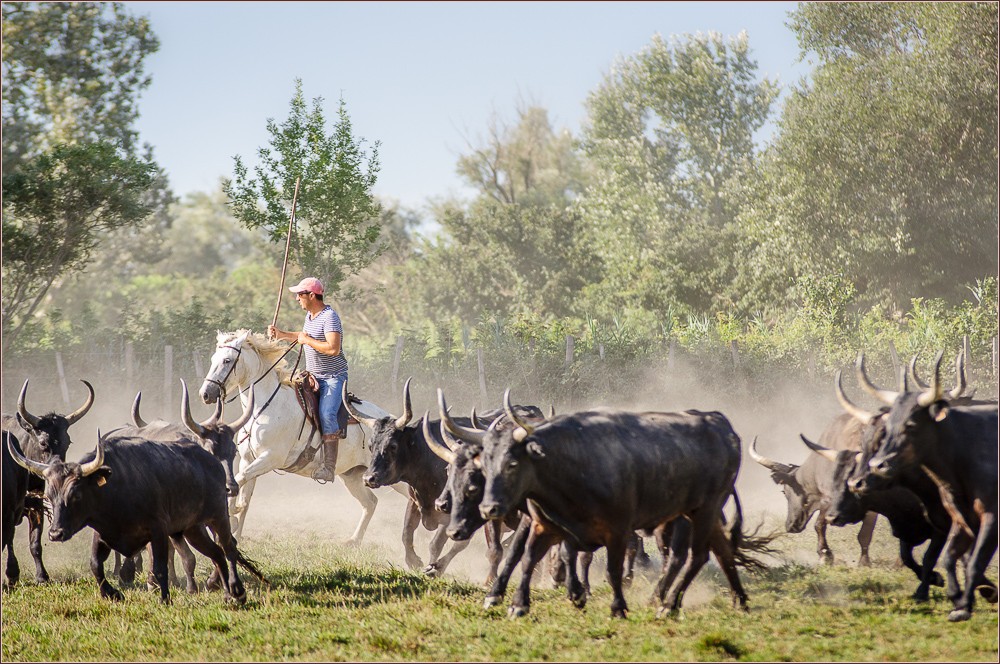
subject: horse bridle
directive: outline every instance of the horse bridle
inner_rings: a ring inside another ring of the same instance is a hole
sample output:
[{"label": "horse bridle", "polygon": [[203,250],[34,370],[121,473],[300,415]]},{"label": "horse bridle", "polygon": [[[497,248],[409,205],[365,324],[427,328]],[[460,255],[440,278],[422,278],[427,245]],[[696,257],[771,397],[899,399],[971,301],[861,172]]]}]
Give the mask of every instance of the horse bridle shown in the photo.
[{"label": "horse bridle", "polygon": [[235,350],[237,354],[233,360],[226,374],[221,381],[211,378],[206,378],[205,381],[217,385],[220,390],[220,396],[219,398],[224,400],[226,393],[225,384],[233,371],[242,352],[242,346],[221,345],[217,346],[217,350],[225,348],[228,349]]}]

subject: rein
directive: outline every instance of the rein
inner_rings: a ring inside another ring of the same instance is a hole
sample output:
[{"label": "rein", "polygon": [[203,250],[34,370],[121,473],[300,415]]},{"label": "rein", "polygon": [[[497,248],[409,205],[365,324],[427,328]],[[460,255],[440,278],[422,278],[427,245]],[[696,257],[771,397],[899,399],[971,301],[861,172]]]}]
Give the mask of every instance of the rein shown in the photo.
[{"label": "rein", "polygon": [[[249,388],[251,389],[268,375],[273,368],[286,357],[285,356],[299,343],[297,341],[292,343],[289,347],[260,377],[250,384]],[[228,372],[221,382],[210,378],[205,380],[218,385],[224,398],[225,390],[224,385],[236,365],[235,359]],[[228,348],[237,352],[237,361],[242,352],[242,347],[236,347],[227,345],[223,345],[216,348]],[[292,371],[293,374],[301,359],[301,350]],[[230,403],[236,399],[239,395],[239,393],[228,400],[224,403]],[[269,404],[277,390],[264,405]],[[263,411],[263,407],[259,410]]]}]

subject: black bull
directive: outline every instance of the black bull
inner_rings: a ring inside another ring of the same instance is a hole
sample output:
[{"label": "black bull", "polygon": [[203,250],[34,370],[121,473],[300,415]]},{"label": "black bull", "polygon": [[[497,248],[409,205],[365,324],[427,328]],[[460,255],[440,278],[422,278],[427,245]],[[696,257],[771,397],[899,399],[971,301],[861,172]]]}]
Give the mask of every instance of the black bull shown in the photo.
[{"label": "black bull", "polygon": [[[113,431],[99,440],[96,450],[77,463],[53,459],[48,463],[34,462],[23,457],[9,444],[8,449],[19,464],[46,481],[46,495],[53,510],[49,536],[52,541],[66,541],[86,526],[95,530],[90,566],[102,597],[119,600],[124,597],[104,576],[104,563],[113,550],[127,556],[135,555],[148,543],[152,544],[152,568],[164,602],[169,603],[167,560],[168,539],[184,538],[195,548],[213,561],[222,580],[226,599],[243,603],[247,595],[235,567],[241,558],[230,530],[223,471],[217,460],[199,446],[182,446],[157,442],[137,437],[119,436]],[[206,526],[216,534],[218,544],[207,534]]]},{"label": "black bull", "polygon": [[[430,560],[424,572],[433,576],[443,573],[454,556],[469,545],[466,541],[457,542],[445,556],[440,556],[449,534],[446,529],[449,516],[435,508],[435,501],[446,487],[449,465],[429,448],[427,428],[411,422],[413,416],[408,379],[403,386],[403,413],[400,417],[390,416],[377,419],[368,418],[354,409],[346,399],[344,403],[351,415],[371,428],[371,461],[363,478],[367,487],[374,488],[404,482],[410,487],[411,499],[407,506],[403,532],[403,541],[407,565],[412,569],[423,566],[413,547],[413,534],[418,524],[422,523],[425,528],[436,532],[430,543]],[[542,418],[542,413],[537,407],[519,407],[519,411],[526,417]],[[502,414],[501,410],[482,415],[490,423]],[[458,418],[465,427],[471,423],[471,418]],[[441,445],[441,438],[435,438],[434,443]],[[439,429],[436,421],[433,430]]]},{"label": "black bull", "polygon": [[[984,573],[997,550],[998,464],[998,418],[996,406],[952,407],[944,397],[939,378],[941,354],[936,359],[931,387],[927,391],[880,395],[891,406],[886,420],[884,441],[869,461],[870,473],[892,481],[903,476],[906,470],[922,468],[942,486],[942,492],[950,494],[956,511],[947,546],[945,566],[948,571],[948,594],[955,604],[949,617],[951,621],[968,620],[973,610],[975,589],[986,585]],[[965,587],[960,590],[951,571],[954,560],[974,544],[967,567]]]},{"label": "black bull", "polygon": [[[487,608],[501,603],[514,568],[521,559],[530,534],[531,522],[526,502],[504,516],[502,521],[484,519],[479,510],[485,484],[485,476],[478,458],[482,451],[480,436],[485,436],[484,432],[466,431],[462,434],[459,422],[448,417],[443,395],[439,389],[439,407],[442,414],[438,431],[446,446],[439,445],[437,436],[430,435],[426,414],[424,419],[425,439],[433,451],[448,463],[448,484],[435,503],[437,509],[450,515],[448,535],[457,540],[468,540],[478,528],[483,527],[489,546],[490,573],[486,583],[491,586],[483,605]],[[569,599],[582,609],[590,592],[589,571],[593,552],[576,552],[561,546],[550,551],[558,555],[549,559],[552,578],[557,584],[565,581]],[[634,563],[640,554],[641,540],[634,534],[629,537],[622,585],[632,581]],[[515,530],[505,555],[500,539],[502,526]],[[522,418],[521,406],[515,406],[514,410],[523,421],[538,424],[545,420],[538,416]],[[515,427],[505,415],[492,428]],[[456,435],[464,435],[468,439],[464,442],[453,439],[449,429]],[[649,556],[643,557],[648,565]],[[576,553],[576,565],[572,559]],[[499,568],[503,556],[503,568]]]},{"label": "black bull", "polygon": [[[15,425],[27,435],[18,438],[25,456],[33,461],[46,462],[53,456],[65,460],[71,441],[68,429],[88,413],[95,400],[95,393],[90,383],[82,380],[88,391],[88,395],[82,406],[67,415],[52,412],[39,416],[29,412],[25,405],[28,382],[26,379],[18,396],[16,417],[4,416],[3,429],[16,432]],[[41,536],[44,525],[44,511],[41,496],[44,490],[44,482],[33,475],[29,475],[27,488],[28,498],[24,513],[29,523],[29,550],[35,565],[35,579],[37,583],[45,583],[50,579],[43,562]]]},{"label": "black bull", "polygon": [[20,568],[13,549],[13,541],[16,525],[23,519],[29,474],[15,463],[8,449],[8,444],[18,447],[17,437],[5,430],[2,434],[3,440],[2,459],[2,548],[7,550],[7,560],[4,583],[9,587],[16,585],[20,576]]},{"label": "black bull", "polygon": [[[657,586],[662,612],[679,610],[683,593],[708,559],[710,548],[716,555],[734,593],[734,603],[745,608],[747,598],[736,569],[733,543],[727,536],[720,517],[723,505],[734,492],[741,457],[740,440],[725,417],[718,412],[650,413],[596,410],[555,417],[536,428],[508,414],[519,426],[503,431],[487,431],[481,457],[487,480],[480,509],[484,518],[498,519],[526,499],[534,525],[533,540],[528,547],[529,567],[542,556],[553,540],[564,539],[574,550],[593,551],[602,546],[607,549],[607,575],[613,591],[612,616],[625,617],[628,609],[622,592],[623,565],[629,536],[635,530],[652,531],[662,552],[669,549],[668,526],[675,518],[686,517],[691,523],[688,554],[684,560],[671,555]],[[528,588],[523,579],[514,603],[526,602]],[[734,524],[733,538],[739,539],[739,526]]]},{"label": "black bull", "polygon": [[[834,555],[828,544],[826,533],[828,523],[827,514],[835,488],[834,465],[830,460],[819,454],[811,454],[799,465],[775,461],[758,453],[755,438],[748,450],[750,457],[757,463],[770,470],[772,480],[781,487],[787,503],[787,510],[785,527],[788,533],[799,533],[803,531],[814,513],[819,512],[814,526],[817,537],[817,553],[822,563],[833,564]],[[835,450],[860,451],[863,426],[850,415],[843,412],[834,419],[823,432],[819,442],[824,447]],[[862,517],[862,526],[857,536],[860,547],[859,566],[870,566],[869,548],[878,515],[872,511]]]}]

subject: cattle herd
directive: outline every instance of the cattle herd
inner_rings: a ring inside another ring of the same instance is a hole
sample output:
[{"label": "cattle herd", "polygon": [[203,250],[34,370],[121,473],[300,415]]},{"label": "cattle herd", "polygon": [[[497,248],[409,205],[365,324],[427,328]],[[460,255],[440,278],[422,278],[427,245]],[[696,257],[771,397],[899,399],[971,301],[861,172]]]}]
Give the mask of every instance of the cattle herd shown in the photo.
[{"label": "cattle herd", "polygon": [[[453,418],[442,390],[437,390],[437,417],[414,417],[407,380],[399,417],[345,397],[344,405],[365,437],[364,458],[336,472],[365,491],[389,485],[408,495],[402,533],[406,565],[440,576],[481,527],[488,545],[487,607],[501,603],[518,562],[522,573],[508,613],[515,617],[529,613],[531,579],[536,566],[547,558],[572,603],[583,608],[589,593],[589,564],[596,549],[605,548],[613,618],[628,616],[623,592],[644,552],[642,538],[653,538],[662,561],[654,593],[659,615],[678,613],[686,590],[712,555],[730,586],[734,606],[746,610],[748,598],[738,570],[763,564],[752,554],[766,552],[771,538],[745,532],[742,506],[736,487],[744,445],[725,415],[715,411],[641,412],[601,408],[558,414],[530,405],[512,405],[509,389],[497,410]],[[234,363],[259,335],[220,335],[220,351],[234,355],[215,358],[200,394],[217,409],[206,422],[195,422],[183,380],[180,423],[142,420],[137,395],[129,424],[98,436],[96,448],[76,462],[66,461],[70,427],[87,414],[96,398],[89,382],[86,403],[68,415],[34,415],[26,408],[27,380],[19,393],[16,414],[3,420],[3,546],[8,550],[4,588],[14,587],[20,572],[12,547],[15,527],[26,518],[37,583],[49,581],[40,546],[45,516],[50,515],[49,540],[62,543],[86,527],[93,529],[91,567],[101,597],[119,601],[123,596],[105,574],[104,565],[113,551],[131,564],[147,549],[151,567],[147,581],[168,604],[174,550],[182,560],[189,593],[198,591],[192,548],[210,559],[215,567],[204,587],[221,590],[226,601],[242,603],[247,599],[239,568],[267,581],[236,546],[249,498],[240,501],[248,463],[261,456],[259,445],[280,389],[295,389],[278,378],[268,398],[254,397],[255,387],[278,362],[239,383]],[[997,548],[997,402],[968,397],[964,355],[955,358],[955,388],[945,391],[939,352],[928,385],[918,377],[914,360],[900,375],[896,391],[873,386],[860,353],[855,368],[859,385],[884,405],[869,413],[846,398],[839,371],[833,386],[844,412],[832,420],[817,443],[803,437],[805,460],[797,465],[765,457],[766,440],[747,444],[749,458],[768,469],[788,501],[786,530],[801,533],[815,513],[820,561],[833,563],[825,528],[860,522],[861,565],[868,565],[868,548],[877,517],[885,517],[899,543],[900,558],[919,580],[913,599],[927,601],[930,586],[946,586],[951,622],[970,619],[977,595],[996,604],[998,587],[985,574]],[[220,420],[227,391],[240,393],[244,413],[229,425]],[[433,532],[427,564],[414,550],[414,533],[420,525]],[[279,469],[300,468],[301,448],[279,464]],[[927,542],[919,563],[912,551]]]}]

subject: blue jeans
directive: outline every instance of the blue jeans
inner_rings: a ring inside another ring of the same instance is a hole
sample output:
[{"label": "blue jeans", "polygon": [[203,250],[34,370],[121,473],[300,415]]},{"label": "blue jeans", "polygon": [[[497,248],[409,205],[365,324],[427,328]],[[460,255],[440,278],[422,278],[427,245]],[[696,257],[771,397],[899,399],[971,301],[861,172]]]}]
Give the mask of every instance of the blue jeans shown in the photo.
[{"label": "blue jeans", "polygon": [[330,378],[317,378],[319,385],[319,415],[322,435],[336,434],[342,428],[346,427],[347,413],[342,407],[342,397],[347,379],[347,373]]}]

